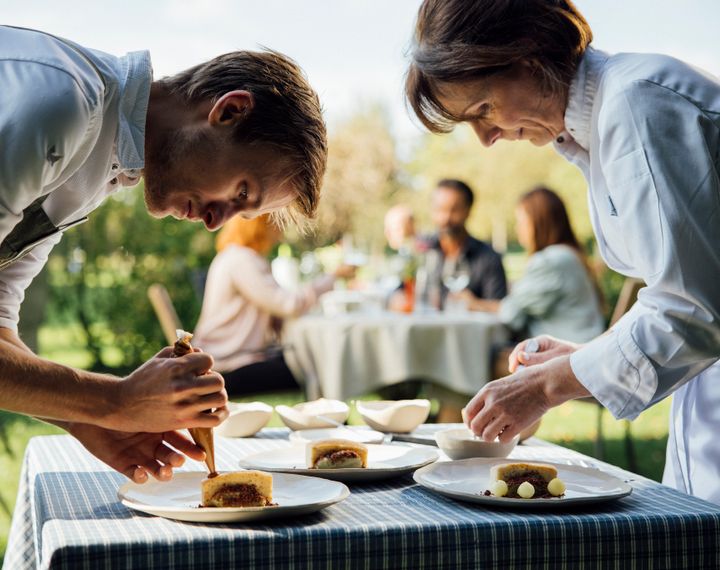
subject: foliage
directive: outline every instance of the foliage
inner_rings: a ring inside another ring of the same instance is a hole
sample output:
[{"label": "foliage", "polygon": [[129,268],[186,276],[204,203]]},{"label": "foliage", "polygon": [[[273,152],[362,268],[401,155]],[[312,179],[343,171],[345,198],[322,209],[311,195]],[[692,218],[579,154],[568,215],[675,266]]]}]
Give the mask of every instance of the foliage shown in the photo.
[{"label": "foliage", "polygon": [[[198,318],[200,299],[192,284],[197,272],[207,267],[214,253],[212,235],[196,224],[181,223],[173,219],[153,220],[146,212],[141,188],[121,190],[92,214],[88,222],[70,231],[52,254],[50,262],[50,280],[51,284],[50,311],[51,319],[56,322],[80,322],[87,347],[92,356],[91,367],[128,369],[149,358],[166,343],[146,294],[147,288],[153,282],[166,284],[182,322],[189,327]],[[103,348],[107,346],[117,347],[120,361],[106,363]]]}]

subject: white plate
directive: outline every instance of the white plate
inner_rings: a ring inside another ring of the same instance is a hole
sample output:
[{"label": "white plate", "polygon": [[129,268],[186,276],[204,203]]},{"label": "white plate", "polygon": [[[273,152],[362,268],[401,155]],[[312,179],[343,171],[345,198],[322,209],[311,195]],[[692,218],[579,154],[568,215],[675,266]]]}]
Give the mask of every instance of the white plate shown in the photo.
[{"label": "white plate", "polygon": [[129,482],[121,486],[118,491],[118,497],[123,505],[142,512],[166,518],[194,522],[217,523],[254,521],[276,518],[304,515],[316,512],[349,497],[349,489],[341,483],[297,475],[281,474],[273,474],[273,500],[278,506],[240,508],[236,507],[212,508],[201,508],[201,482],[207,475],[203,472],[176,472],[171,481],[165,482],[152,481],[141,485]]},{"label": "white plate", "polygon": [[[632,492],[632,487],[618,478],[598,470],[585,467],[519,459],[475,458],[457,461],[442,462],[422,468],[413,475],[417,483],[433,491],[452,498],[482,504],[489,507],[518,508],[524,509],[543,508],[559,508],[581,504],[596,503],[625,497]],[[484,491],[490,487],[490,470],[493,465],[510,462],[536,462],[555,466],[558,471],[558,477],[567,485],[564,497],[544,499],[520,499],[490,496],[484,496]]]},{"label": "white plate", "polygon": [[289,436],[289,441],[305,443],[318,440],[339,438],[364,443],[372,444],[383,443],[385,436],[383,433],[367,428],[367,426],[355,426],[347,428],[326,428],[302,430],[291,432]]},{"label": "white plate", "polygon": [[274,472],[288,472],[346,482],[366,482],[390,478],[413,472],[417,469],[438,459],[438,453],[435,449],[420,448],[392,445],[368,445],[368,468],[320,469],[307,469],[306,464],[305,445],[296,444],[292,447],[263,452],[247,457],[239,462],[242,467]]}]

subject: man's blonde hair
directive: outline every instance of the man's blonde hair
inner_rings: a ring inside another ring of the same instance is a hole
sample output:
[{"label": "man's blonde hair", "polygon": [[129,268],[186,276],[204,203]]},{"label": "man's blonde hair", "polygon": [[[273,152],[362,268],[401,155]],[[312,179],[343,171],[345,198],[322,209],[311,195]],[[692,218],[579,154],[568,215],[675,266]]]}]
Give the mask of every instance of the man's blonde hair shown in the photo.
[{"label": "man's blonde hair", "polygon": [[217,100],[226,93],[235,90],[246,90],[253,96],[254,105],[247,117],[236,125],[234,136],[236,142],[271,149],[275,158],[264,175],[290,181],[295,188],[296,196],[287,213],[274,216],[282,223],[284,219],[291,218],[298,222],[303,218],[311,219],[315,217],[327,161],[327,135],[319,98],[308,82],[301,68],[290,58],[276,51],[237,51],[225,54],[161,81],[163,85],[189,103]]}]

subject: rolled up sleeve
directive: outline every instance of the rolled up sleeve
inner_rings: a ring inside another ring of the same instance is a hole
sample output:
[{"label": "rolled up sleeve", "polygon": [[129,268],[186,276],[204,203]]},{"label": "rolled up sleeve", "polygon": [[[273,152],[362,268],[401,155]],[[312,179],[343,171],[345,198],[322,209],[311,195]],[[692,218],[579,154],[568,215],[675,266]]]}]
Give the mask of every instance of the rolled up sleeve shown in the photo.
[{"label": "rolled up sleeve", "polygon": [[[664,87],[648,82],[638,82],[633,88],[617,97],[605,109],[600,121],[602,166],[611,197],[620,214],[631,212],[631,219],[624,221],[623,235],[632,264],[648,285],[639,292],[638,302],[609,332],[589,343],[570,357],[571,366],[579,381],[618,418],[633,418],[649,406],[664,398],[718,360],[720,353],[720,191],[718,160],[720,137],[718,116],[704,110],[695,103]],[[715,102],[720,110],[720,91]]]}]

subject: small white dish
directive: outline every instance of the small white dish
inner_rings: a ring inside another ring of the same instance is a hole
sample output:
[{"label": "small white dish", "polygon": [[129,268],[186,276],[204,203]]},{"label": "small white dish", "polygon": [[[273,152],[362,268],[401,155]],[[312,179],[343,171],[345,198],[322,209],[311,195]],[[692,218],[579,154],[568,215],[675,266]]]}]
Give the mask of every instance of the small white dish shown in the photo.
[{"label": "small white dish", "polygon": [[426,399],[416,399],[412,400],[406,400],[356,401],[356,408],[363,419],[371,428],[382,432],[409,433],[426,421],[430,411],[430,401]]},{"label": "small white dish", "polygon": [[271,472],[285,472],[311,476],[345,482],[367,482],[391,478],[410,473],[421,467],[437,460],[439,455],[436,449],[421,447],[411,447],[396,445],[368,445],[368,468],[318,469],[308,469],[306,462],[306,445],[296,444],[291,447],[262,452],[246,457],[240,461],[240,467]]},{"label": "small white dish", "polygon": [[266,425],[272,416],[273,408],[262,402],[240,403],[231,403],[228,404],[229,414],[228,418],[219,426],[215,429],[215,433],[220,436],[229,437],[248,437],[254,435]]},{"label": "small white dish", "polygon": [[144,484],[126,483],[118,489],[118,497],[122,504],[132,509],[156,516],[183,521],[210,523],[243,522],[304,515],[316,512],[345,499],[349,496],[349,490],[344,484],[311,477],[287,474],[273,474],[273,501],[278,505],[262,507],[246,507],[204,508],[199,506],[201,502],[201,481],[207,476],[207,472],[177,472],[169,482],[162,482],[151,480]]},{"label": "small white dish", "polygon": [[317,417],[321,416],[342,424],[346,421],[349,414],[349,406],[342,401],[322,398],[317,400],[297,404],[293,406],[279,405],[275,406],[276,411],[285,425],[293,430],[313,429],[322,428],[337,427],[336,425]]},{"label": "small white dish", "polygon": [[518,443],[519,436],[514,437],[509,443],[502,443],[497,440],[490,442],[486,442],[474,436],[472,432],[466,428],[456,428],[440,431],[435,433],[435,440],[439,448],[449,457],[454,460],[464,459],[476,457],[493,457],[504,458],[508,456]]},{"label": "small white dish", "polygon": [[383,433],[370,429],[366,426],[351,426],[353,427],[309,429],[291,432],[289,436],[289,441],[305,443],[313,441],[328,439],[344,439],[361,443],[370,444],[378,444],[383,443],[385,436]]},{"label": "small white dish", "polygon": [[490,487],[490,471],[494,465],[509,462],[538,462],[537,460],[484,458],[474,458],[458,461],[440,462],[421,468],[414,473],[414,480],[420,485],[432,491],[454,499],[481,504],[487,507],[529,509],[563,508],[583,504],[596,503],[618,499],[631,494],[633,487],[620,479],[596,469],[572,465],[542,462],[557,467],[558,477],[566,484],[566,492],[562,497],[527,499],[487,496],[483,493]]}]

